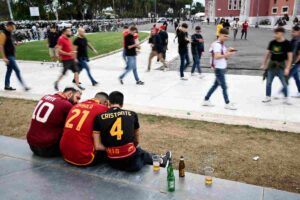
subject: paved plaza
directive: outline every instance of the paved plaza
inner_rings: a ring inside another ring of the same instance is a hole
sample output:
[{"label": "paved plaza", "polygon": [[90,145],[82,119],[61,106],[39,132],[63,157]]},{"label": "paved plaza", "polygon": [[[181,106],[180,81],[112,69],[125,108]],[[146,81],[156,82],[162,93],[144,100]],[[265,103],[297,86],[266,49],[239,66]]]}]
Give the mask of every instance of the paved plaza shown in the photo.
[{"label": "paved plaza", "polygon": [[136,200],[223,200],[300,200],[300,194],[291,193],[237,182],[214,178],[213,183],[211,187],[206,187],[204,183],[204,176],[187,173],[185,178],[177,178],[178,171],[175,171],[176,177],[176,191],[173,193],[167,193],[167,174],[165,169],[161,169],[159,173],[153,173],[151,166],[144,167],[139,173],[127,173],[114,170],[106,165],[84,168],[80,168],[69,165],[60,158],[50,159],[45,159],[34,156],[30,150],[27,143],[23,140],[0,136],[0,199],[7,200],[21,199],[24,200],[63,200],[67,199],[80,200],[108,199],[113,200],[127,199]]},{"label": "paved plaza", "polygon": [[[196,77],[190,77],[190,73],[186,72],[186,76],[190,79],[187,81],[181,81],[177,70],[172,70],[167,72],[163,72],[159,70],[153,70],[149,73],[146,72],[148,57],[150,51],[150,47],[148,43],[144,41],[141,52],[138,56],[138,69],[141,80],[145,81],[145,86],[137,86],[131,73],[125,79],[125,85],[119,84],[118,77],[124,68],[124,63],[121,56],[121,52],[97,59],[90,62],[91,70],[95,77],[100,83],[98,87],[92,87],[84,70],[81,75],[81,80],[86,89],[83,94],[83,98],[91,98],[96,92],[103,91],[110,92],[116,90],[122,91],[125,95],[125,102],[126,108],[131,109],[137,112],[158,115],[162,115],[230,124],[247,125],[263,128],[267,128],[284,131],[300,132],[300,118],[299,114],[300,108],[300,99],[291,98],[292,105],[283,105],[281,96],[278,93],[281,87],[278,79],[274,80],[273,91],[273,95],[281,98],[264,105],[262,102],[265,96],[265,83],[260,75],[240,73],[240,70],[236,69],[232,70],[233,74],[228,75],[227,79],[229,90],[229,95],[232,102],[236,103],[238,110],[234,111],[225,110],[221,90],[219,89],[211,99],[216,107],[209,108],[201,106],[204,97],[214,80],[214,76],[209,69],[203,79]],[[32,89],[30,92],[26,93],[20,88],[15,92],[0,91],[0,96],[31,99],[38,100],[45,94],[54,93],[53,83],[61,72],[61,68],[51,68],[48,63],[43,64],[39,62],[24,62],[20,61],[19,64],[25,80]],[[241,65],[238,63],[244,63],[244,68],[257,69],[257,66],[260,62],[264,48],[272,36],[271,30],[261,30],[251,29],[249,36],[249,41],[229,42],[233,45],[239,45],[239,53],[230,61],[237,63],[233,66]],[[167,61],[173,66],[177,58],[177,44],[171,41],[169,45],[169,49],[167,57]],[[206,48],[213,39],[214,26],[203,26],[203,36],[208,38]],[[61,83],[60,88],[71,85],[72,76],[70,72]],[[292,80],[290,86],[291,95],[296,95],[296,86]],[[161,65],[153,59],[153,69],[158,69]],[[13,86],[18,86],[15,76],[12,77]],[[5,69],[3,66],[0,70],[0,74],[5,74]],[[175,38],[174,34],[170,33],[170,38]],[[208,57],[209,55],[206,50],[204,57]],[[244,46],[242,45],[249,45],[250,51]],[[0,88],[3,88],[3,82],[0,82]],[[262,73],[256,69],[256,73]],[[247,55],[254,55],[248,58]],[[256,33],[260,37],[255,37]],[[1,61],[0,65],[5,65]]]}]

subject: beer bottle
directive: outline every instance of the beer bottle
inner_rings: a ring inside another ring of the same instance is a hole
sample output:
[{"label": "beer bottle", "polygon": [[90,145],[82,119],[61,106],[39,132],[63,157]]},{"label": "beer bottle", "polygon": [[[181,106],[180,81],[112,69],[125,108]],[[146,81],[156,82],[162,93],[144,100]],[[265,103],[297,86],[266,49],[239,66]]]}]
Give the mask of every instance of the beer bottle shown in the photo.
[{"label": "beer bottle", "polygon": [[167,169],[167,175],[168,191],[170,192],[174,192],[175,190],[175,179],[174,172],[172,164],[172,161],[170,161],[170,162]]},{"label": "beer bottle", "polygon": [[179,177],[185,177],[185,165],[184,158],[185,157],[181,156],[179,164]]}]

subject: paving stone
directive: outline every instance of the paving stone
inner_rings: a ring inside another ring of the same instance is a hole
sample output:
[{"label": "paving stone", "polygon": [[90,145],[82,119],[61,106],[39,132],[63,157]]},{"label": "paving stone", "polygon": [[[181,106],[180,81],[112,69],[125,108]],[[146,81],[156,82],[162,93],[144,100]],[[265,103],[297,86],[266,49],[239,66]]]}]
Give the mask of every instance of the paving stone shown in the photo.
[{"label": "paving stone", "polygon": [[277,190],[268,188],[265,188],[264,191],[264,199],[262,200],[300,200],[300,194],[293,193],[282,191]]}]

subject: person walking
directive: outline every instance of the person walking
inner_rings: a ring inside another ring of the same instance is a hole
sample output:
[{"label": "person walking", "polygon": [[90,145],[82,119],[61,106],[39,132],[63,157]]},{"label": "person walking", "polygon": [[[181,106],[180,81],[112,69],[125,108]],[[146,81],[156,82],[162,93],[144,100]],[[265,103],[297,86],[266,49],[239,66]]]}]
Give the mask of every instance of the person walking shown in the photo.
[{"label": "person walking", "polygon": [[59,89],[58,85],[59,83],[66,74],[68,70],[71,70],[74,74],[74,81],[77,86],[80,90],[84,90],[86,89],[81,86],[80,87],[79,76],[79,70],[77,65],[75,62],[76,51],[74,51],[74,48],[70,39],[72,35],[71,28],[67,27],[62,30],[62,34],[59,39],[56,47],[58,50],[60,58],[63,64],[63,69],[62,73],[54,84],[54,88],[58,91]]},{"label": "person walking", "polygon": [[78,36],[74,41],[73,43],[75,47],[75,51],[77,52],[77,61],[79,66],[79,70],[85,69],[87,72],[89,78],[92,83],[93,86],[96,86],[98,83],[93,77],[90,71],[89,65],[88,64],[89,60],[88,53],[88,48],[90,48],[93,52],[97,54],[98,53],[96,49],[89,43],[85,35],[85,31],[83,28],[79,28],[78,31]]},{"label": "person walking", "polygon": [[220,32],[223,28],[223,23],[224,22],[220,21],[217,26],[216,29],[216,37],[218,40],[220,33]]},{"label": "person walking", "polygon": [[265,103],[271,102],[271,96],[272,84],[275,77],[277,75],[281,82],[283,87],[283,91],[285,98],[283,104],[291,105],[288,98],[288,89],[285,75],[288,76],[290,72],[292,61],[293,54],[292,53],[292,46],[289,41],[285,39],[285,30],[283,27],[279,27],[274,30],[274,39],[269,43],[263,63],[261,67],[262,69],[266,70],[267,77],[266,92],[266,98],[262,102]]},{"label": "person walking", "polygon": [[152,50],[149,56],[148,62],[148,66],[147,71],[150,72],[151,68],[151,64],[152,60],[156,55],[161,63],[162,61],[163,66],[163,70],[167,71],[167,67],[165,61],[163,57],[163,43],[159,33],[157,33],[153,28],[151,31],[151,37],[149,39],[149,43],[151,44]]},{"label": "person walking", "polygon": [[189,63],[187,60],[188,56],[188,45],[190,42],[189,38],[187,37],[188,25],[185,23],[184,22],[181,26],[180,30],[178,33],[178,49],[180,57],[180,74],[181,80],[189,80],[185,77],[184,76],[184,71],[186,67]]},{"label": "person walking", "polygon": [[236,39],[237,35],[240,25],[239,24],[239,20],[237,17],[233,23],[232,28],[234,36],[234,42]]},{"label": "person walking", "polygon": [[11,87],[10,82],[11,75],[13,71],[15,71],[17,78],[23,87],[25,91],[29,91],[30,89],[25,83],[22,78],[21,73],[18,66],[16,62],[16,55],[15,57],[16,52],[15,45],[12,36],[12,32],[16,29],[15,24],[16,23],[9,21],[11,22],[7,22],[7,23],[3,31],[4,32],[0,32],[0,52],[2,55],[3,60],[5,63],[7,67],[7,69],[5,77],[5,85],[4,90],[11,91],[17,90],[15,88]]},{"label": "person walking", "polygon": [[245,35],[245,40],[247,40],[247,36],[249,25],[247,20],[246,19],[242,25],[242,31],[241,38],[242,40]]},{"label": "person walking", "polygon": [[232,48],[227,49],[225,45],[225,41],[229,39],[229,33],[227,29],[223,28],[220,32],[219,39],[213,43],[212,44],[210,48],[210,52],[212,55],[212,61],[211,65],[214,70],[215,74],[215,80],[213,85],[208,92],[203,103],[203,106],[207,106],[211,107],[214,106],[210,101],[210,99],[211,95],[215,92],[219,85],[221,87],[223,91],[223,95],[225,103],[225,109],[233,110],[237,109],[234,104],[230,102],[227,91],[227,87],[225,77],[227,66],[227,61],[230,57],[234,55],[236,50]]},{"label": "person walking", "polygon": [[47,43],[48,41],[49,54],[53,63],[52,66],[53,67],[55,66],[55,62],[57,66],[59,65],[59,61],[57,49],[54,47],[56,47],[59,36],[58,31],[57,33],[56,28],[54,24],[53,27],[52,25],[48,34],[48,38]]},{"label": "person walking", "polygon": [[300,27],[296,25],[292,29],[291,35],[292,33],[292,38],[291,42],[293,54],[293,64],[289,74],[289,78],[294,78],[298,91],[298,93],[294,96],[291,97],[300,98],[300,82],[299,75],[300,57]]},{"label": "person walking", "polygon": [[129,28],[129,33],[125,38],[125,43],[127,62],[127,67],[124,72],[123,72],[119,78],[119,80],[122,85],[124,84],[123,80],[127,74],[131,71],[133,71],[133,72],[136,82],[137,85],[145,85],[143,84],[145,83],[140,80],[137,72],[136,59],[137,54],[136,49],[141,47],[140,46],[140,45],[135,43],[134,35],[137,31],[137,28],[133,26]]},{"label": "person walking", "polygon": [[192,35],[191,40],[192,40],[191,44],[191,48],[193,57],[193,61],[194,61],[191,73],[192,77],[194,75],[195,69],[197,69],[199,74],[200,78],[203,78],[202,71],[201,72],[200,62],[202,54],[204,51],[204,42],[203,38],[201,34],[201,27],[199,26],[198,25],[195,29],[195,34]]}]

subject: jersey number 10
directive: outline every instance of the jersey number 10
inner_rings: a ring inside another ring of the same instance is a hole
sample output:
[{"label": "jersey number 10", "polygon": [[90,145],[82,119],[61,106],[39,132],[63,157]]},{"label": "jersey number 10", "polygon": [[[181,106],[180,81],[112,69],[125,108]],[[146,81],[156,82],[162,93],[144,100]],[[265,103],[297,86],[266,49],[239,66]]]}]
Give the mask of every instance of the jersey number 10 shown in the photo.
[{"label": "jersey number 10", "polygon": [[[52,103],[46,102],[45,102],[41,100],[41,101],[38,102],[38,104],[35,109],[32,116],[32,119],[34,119],[39,122],[44,123],[46,123],[50,115],[54,108],[54,105]],[[46,110],[43,116],[41,116],[41,112],[45,109]]]}]

